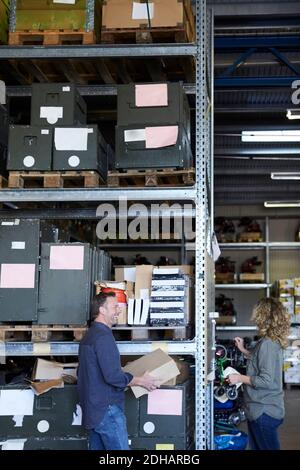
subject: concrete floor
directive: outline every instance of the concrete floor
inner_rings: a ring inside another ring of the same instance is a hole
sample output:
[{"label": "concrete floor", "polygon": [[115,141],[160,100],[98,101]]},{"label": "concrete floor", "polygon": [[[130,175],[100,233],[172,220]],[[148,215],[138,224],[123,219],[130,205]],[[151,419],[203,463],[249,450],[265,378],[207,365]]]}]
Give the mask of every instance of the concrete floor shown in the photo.
[{"label": "concrete floor", "polygon": [[279,430],[281,446],[281,450],[300,450],[300,386],[294,386],[289,390],[285,390],[285,409],[286,413],[284,423],[280,426]]},{"label": "concrete floor", "polygon": [[[285,416],[284,423],[280,426],[279,431],[280,442],[281,446],[281,450],[300,450],[300,386],[294,386],[289,390],[285,390]],[[242,423],[239,429],[247,433],[248,431],[246,423]]]}]

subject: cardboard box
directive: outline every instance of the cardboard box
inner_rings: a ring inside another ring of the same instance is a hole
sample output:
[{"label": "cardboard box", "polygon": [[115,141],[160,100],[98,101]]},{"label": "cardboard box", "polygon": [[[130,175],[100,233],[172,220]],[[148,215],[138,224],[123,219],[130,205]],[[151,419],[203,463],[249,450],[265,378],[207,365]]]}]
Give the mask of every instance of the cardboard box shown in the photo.
[{"label": "cardboard box", "polygon": [[64,375],[71,375],[76,379],[76,374],[78,363],[61,363],[54,361],[49,361],[44,359],[38,358],[35,364],[32,376],[32,380],[53,380],[62,379]]},{"label": "cardboard box", "polygon": [[[295,296],[299,296],[300,298],[300,278],[295,278],[294,281],[294,294]],[[299,300],[300,302],[300,299]]]},{"label": "cardboard box", "polygon": [[152,265],[142,265],[140,266],[136,266],[136,271],[135,294],[135,298],[138,299],[150,299],[153,267]]},{"label": "cardboard box", "polygon": [[126,291],[126,284],[125,282],[107,281],[95,281],[95,294],[98,295],[101,291],[103,287],[113,288],[114,289],[118,289]]},{"label": "cardboard box", "polygon": [[278,281],[278,293],[280,297],[286,297],[293,296],[294,294],[294,280],[292,279],[281,279],[279,280]]},{"label": "cardboard box", "polygon": [[[154,377],[158,379],[158,385],[162,385],[178,376],[180,372],[174,360],[160,349],[158,349],[134,361],[129,363],[123,368],[124,372],[128,372],[137,377],[143,375],[146,371]],[[132,387],[132,390],[136,398],[149,393],[147,390],[141,387]]]},{"label": "cardboard box", "polygon": [[189,365],[187,362],[176,357],[172,357],[175,362],[180,372],[180,374],[172,379],[165,383],[164,386],[174,386],[180,384],[181,384],[189,379],[190,374],[190,370]]},{"label": "cardboard box", "polygon": [[[107,0],[103,3],[102,16],[102,28],[109,29],[129,29],[138,28],[142,26],[148,25],[148,19],[147,6],[146,2],[138,0],[134,2],[130,0]],[[175,28],[188,21],[186,17],[191,11],[190,0],[152,0],[149,4],[149,10],[151,25],[152,28],[156,28],[171,27]]]},{"label": "cardboard box", "polygon": [[264,282],[265,277],[264,273],[240,273],[239,278],[241,283],[242,282],[248,282],[253,283],[258,282]]},{"label": "cardboard box", "polygon": [[[136,282],[136,268],[145,268],[145,277],[147,270],[150,270],[150,265],[132,266],[128,265],[126,266],[120,266],[115,268],[115,281],[127,281]],[[178,269],[184,274],[192,276],[194,275],[194,266],[190,265],[172,265],[168,266],[159,266],[155,268],[163,269],[167,268],[174,269]],[[152,266],[152,272],[154,267]],[[151,288],[151,282],[150,285]]]},{"label": "cardboard box", "polygon": [[294,316],[294,297],[292,296],[287,296],[283,297],[279,297],[279,301],[283,304],[290,316]]},{"label": "cardboard box", "polygon": [[64,388],[64,382],[71,383],[76,383],[77,379],[77,371],[78,363],[67,363],[65,364],[53,361],[49,361],[39,358],[38,358],[35,364],[32,375],[31,387],[37,396],[38,395],[45,393],[53,388]]}]

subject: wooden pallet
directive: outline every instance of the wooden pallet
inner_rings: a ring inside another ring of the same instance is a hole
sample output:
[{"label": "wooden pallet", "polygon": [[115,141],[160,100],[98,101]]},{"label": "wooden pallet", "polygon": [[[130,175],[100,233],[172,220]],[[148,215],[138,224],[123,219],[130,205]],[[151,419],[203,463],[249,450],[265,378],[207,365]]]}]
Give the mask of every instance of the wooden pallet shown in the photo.
[{"label": "wooden pallet", "polygon": [[[120,21],[112,22],[108,21],[109,15],[108,10],[117,6],[113,5],[109,1],[103,2],[103,9],[101,33],[101,41],[111,43],[143,43],[160,42],[164,43],[175,42],[194,42],[196,37],[196,29],[194,16],[190,0],[177,0],[183,5],[182,15],[177,17],[177,24],[168,22],[166,18],[166,26],[159,26],[155,25],[155,20],[149,25],[147,20],[140,20],[139,24],[133,23],[128,17],[129,12],[128,7],[123,5],[120,10],[121,15]],[[108,23],[104,24],[107,19]]]},{"label": "wooden pallet", "polygon": [[193,37],[183,27],[175,28],[146,28],[132,29],[107,29],[103,28],[101,32],[101,43],[118,44],[132,44],[161,43],[182,43],[193,42]]},{"label": "wooden pallet", "polygon": [[234,233],[218,233],[217,236],[218,242],[221,243],[232,243],[236,242],[236,234]]},{"label": "wooden pallet", "polygon": [[261,242],[263,241],[261,232],[243,232],[238,235],[238,241],[241,242],[252,243],[257,242]]},{"label": "wooden pallet", "polygon": [[108,186],[113,187],[138,186],[158,186],[162,187],[169,186],[184,186],[193,185],[195,182],[195,169],[193,168],[180,170],[170,169],[132,170],[128,170],[123,172],[113,171],[108,172],[108,177],[107,182]]},{"label": "wooden pallet", "polygon": [[228,272],[226,273],[216,273],[215,276],[215,282],[218,284],[233,284],[235,281],[235,273]]},{"label": "wooden pallet", "polygon": [[28,45],[28,44],[49,46],[51,45],[76,44],[85,45],[96,44],[96,37],[94,31],[74,30],[25,30],[23,31],[9,32],[9,44],[14,46],[19,45]]},{"label": "wooden pallet", "polygon": [[264,273],[240,273],[239,278],[241,283],[260,283],[264,282],[265,278]]},{"label": "wooden pallet", "polygon": [[6,178],[4,176],[0,175],[0,189],[7,188],[8,184],[8,182]]},{"label": "wooden pallet", "polygon": [[192,338],[192,328],[190,324],[185,327],[180,328],[172,327],[159,327],[159,328],[142,326],[133,328],[120,326],[113,328],[113,332],[116,340],[122,341],[158,341],[183,340]]},{"label": "wooden pallet", "polygon": [[87,330],[87,326],[57,325],[0,325],[0,341],[4,342],[7,341],[21,341],[42,342],[46,342],[52,340],[63,340],[80,341]]},{"label": "wooden pallet", "polygon": [[105,184],[100,175],[95,171],[86,171],[47,171],[43,172],[35,171],[10,171],[8,185],[9,188],[26,188],[24,187],[36,188],[40,187],[45,188],[61,188],[74,187],[95,188]]}]

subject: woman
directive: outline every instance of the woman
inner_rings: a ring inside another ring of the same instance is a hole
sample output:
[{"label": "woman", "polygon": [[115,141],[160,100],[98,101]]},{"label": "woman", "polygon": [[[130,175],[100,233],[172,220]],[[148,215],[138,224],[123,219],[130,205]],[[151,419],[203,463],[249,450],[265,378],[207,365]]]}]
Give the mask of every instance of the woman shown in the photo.
[{"label": "woman", "polygon": [[252,318],[256,323],[260,339],[253,350],[249,351],[245,349],[243,339],[239,337],[235,338],[236,347],[248,358],[247,369],[247,375],[233,374],[229,376],[229,384],[235,384],[244,383],[244,402],[248,425],[250,443],[252,450],[280,450],[280,445],[277,430],[284,420],[284,400],[282,384],[283,360],[283,350],[286,346],[290,323],[289,315],[283,305],[274,298],[266,298],[259,301],[254,309]]}]

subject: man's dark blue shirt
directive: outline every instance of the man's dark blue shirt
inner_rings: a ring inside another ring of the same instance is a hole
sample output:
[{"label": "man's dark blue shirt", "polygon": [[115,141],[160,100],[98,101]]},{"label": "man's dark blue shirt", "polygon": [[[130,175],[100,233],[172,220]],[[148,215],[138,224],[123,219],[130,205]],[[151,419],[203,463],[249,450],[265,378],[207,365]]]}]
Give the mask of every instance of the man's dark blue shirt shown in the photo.
[{"label": "man's dark blue shirt", "polygon": [[83,424],[89,429],[93,429],[100,424],[109,405],[119,405],[124,411],[124,390],[133,377],[131,374],[123,372],[121,368],[120,355],[114,338],[111,329],[102,323],[94,322],[80,343],[79,352],[78,387],[81,407],[83,412]]}]

